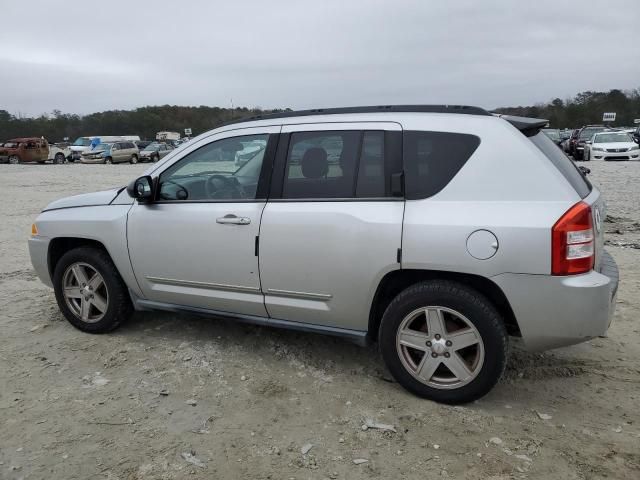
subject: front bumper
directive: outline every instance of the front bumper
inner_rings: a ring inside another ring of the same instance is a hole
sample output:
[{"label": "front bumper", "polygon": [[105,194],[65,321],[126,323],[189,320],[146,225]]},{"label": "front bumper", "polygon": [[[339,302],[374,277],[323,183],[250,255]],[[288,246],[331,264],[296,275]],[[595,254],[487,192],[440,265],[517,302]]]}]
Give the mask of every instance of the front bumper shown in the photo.
[{"label": "front bumper", "polygon": [[80,162],[84,164],[100,164],[105,163],[105,159],[102,157],[96,158],[92,158],[80,157]]},{"label": "front bumper", "polygon": [[53,288],[53,285],[48,266],[48,252],[50,239],[48,238],[36,235],[29,238],[28,244],[31,262],[36,273],[42,282],[46,285]]},{"label": "front bumper", "polygon": [[640,157],[640,150],[630,150],[622,152],[592,151],[591,153],[594,159],[602,159],[606,161],[611,160],[638,160]]},{"label": "front bumper", "polygon": [[580,343],[604,334],[608,329],[615,310],[615,305],[619,279],[618,268],[614,259],[604,250],[600,270],[574,276],[561,276],[518,274],[502,274],[491,278],[505,294],[512,308],[522,335],[525,348],[532,351],[540,351]]}]

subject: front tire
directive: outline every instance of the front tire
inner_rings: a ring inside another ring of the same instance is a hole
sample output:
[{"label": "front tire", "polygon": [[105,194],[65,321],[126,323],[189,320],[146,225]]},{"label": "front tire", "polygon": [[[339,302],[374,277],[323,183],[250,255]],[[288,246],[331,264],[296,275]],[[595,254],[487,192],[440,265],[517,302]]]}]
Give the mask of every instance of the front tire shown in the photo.
[{"label": "front tire", "polygon": [[495,386],[505,369],[508,346],[507,334],[502,317],[491,303],[477,291],[456,282],[438,280],[418,283],[404,290],[393,300],[384,313],[379,332],[379,344],[382,356],[393,377],[406,389],[421,397],[444,403],[455,404],[473,401],[485,395]]},{"label": "front tire", "polygon": [[55,266],[53,281],[56,299],[60,309],[69,322],[78,329],[90,333],[105,333],[113,330],[129,317],[133,311],[127,288],[110,258],[105,251],[91,247],[80,247],[66,252]]},{"label": "front tire", "polygon": [[54,158],[54,163],[57,164],[64,164],[65,162],[65,158],[64,154],[60,153],[57,153]]},{"label": "front tire", "polygon": [[105,164],[109,164],[109,165],[113,163],[112,159],[111,157],[107,157],[104,162]]}]

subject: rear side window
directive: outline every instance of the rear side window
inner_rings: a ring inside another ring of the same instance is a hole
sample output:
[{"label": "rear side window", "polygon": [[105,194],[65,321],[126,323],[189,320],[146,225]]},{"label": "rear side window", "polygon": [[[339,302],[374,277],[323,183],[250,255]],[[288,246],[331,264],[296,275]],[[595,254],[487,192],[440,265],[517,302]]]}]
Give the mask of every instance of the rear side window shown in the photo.
[{"label": "rear side window", "polygon": [[474,135],[454,133],[418,131],[406,131],[403,136],[403,157],[405,177],[405,196],[408,200],[427,198],[439,192],[449,183],[475,151],[480,143],[480,139]]},{"label": "rear side window", "polygon": [[[387,150],[395,146],[399,152],[399,142],[384,142],[387,135],[384,131],[320,131],[291,133],[289,144],[284,179],[282,197],[287,199],[368,198],[382,198],[391,196],[390,176],[393,169],[397,168]],[[394,159],[400,160],[397,154]]]},{"label": "rear side window", "polygon": [[529,138],[536,145],[555,166],[572,186],[582,199],[588,196],[592,189],[592,185],[579,170],[572,160],[570,160],[544,133],[541,132]]}]

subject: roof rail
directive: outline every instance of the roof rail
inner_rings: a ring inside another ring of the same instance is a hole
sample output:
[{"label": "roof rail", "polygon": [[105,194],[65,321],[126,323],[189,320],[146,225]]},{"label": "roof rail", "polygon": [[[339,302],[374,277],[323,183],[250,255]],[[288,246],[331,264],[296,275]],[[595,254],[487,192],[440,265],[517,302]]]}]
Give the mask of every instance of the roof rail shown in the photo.
[{"label": "roof rail", "polygon": [[509,122],[526,136],[529,137],[536,135],[540,130],[548,125],[549,121],[545,119],[541,119],[499,114],[493,114]]},{"label": "roof rail", "polygon": [[290,111],[267,114],[262,114],[248,117],[228,122],[221,126],[252,121],[319,115],[346,114],[371,113],[392,112],[419,113],[447,113],[460,114],[481,115],[486,116],[491,114],[487,111],[479,107],[460,105],[382,105],[378,106],[365,106],[333,108],[323,108],[295,111]]}]

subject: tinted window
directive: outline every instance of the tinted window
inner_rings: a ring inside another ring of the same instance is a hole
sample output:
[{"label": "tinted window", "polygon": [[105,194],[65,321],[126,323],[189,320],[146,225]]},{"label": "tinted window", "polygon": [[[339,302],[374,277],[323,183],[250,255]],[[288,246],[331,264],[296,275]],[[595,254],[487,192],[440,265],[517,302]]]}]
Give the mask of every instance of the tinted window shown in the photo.
[{"label": "tinted window", "polygon": [[380,131],[366,131],[363,136],[360,160],[358,168],[358,179],[356,189],[356,196],[361,198],[364,197],[383,197],[386,195],[385,188],[385,181],[384,132]]},{"label": "tinted window", "polygon": [[405,131],[403,138],[403,157],[405,176],[405,195],[407,199],[415,199],[426,198],[435,194],[442,190],[457,173],[471,156],[480,143],[480,139],[473,135],[453,133],[414,131]]},{"label": "tinted window", "polygon": [[574,163],[547,137],[541,132],[534,136],[529,137],[531,140],[559,170],[580,196],[582,198],[588,196],[592,188],[590,183],[578,169]]},{"label": "tinted window", "polygon": [[[246,200],[255,199],[261,170],[268,139],[268,135],[264,134],[229,138],[210,143],[190,153],[162,173],[159,180],[159,200]],[[242,166],[238,167],[238,158],[243,158]]]},{"label": "tinted window", "polygon": [[283,198],[348,198],[354,196],[356,167],[361,139],[361,131],[324,131],[322,132],[307,132],[293,133],[290,138],[283,188]]}]

